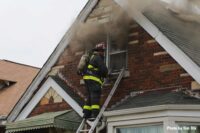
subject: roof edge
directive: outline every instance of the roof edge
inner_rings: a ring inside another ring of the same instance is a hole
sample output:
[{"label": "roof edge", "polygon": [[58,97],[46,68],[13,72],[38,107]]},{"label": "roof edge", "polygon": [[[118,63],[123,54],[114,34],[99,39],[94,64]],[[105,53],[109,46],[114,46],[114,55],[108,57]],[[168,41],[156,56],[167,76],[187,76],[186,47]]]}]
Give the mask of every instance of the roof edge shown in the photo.
[{"label": "roof edge", "polygon": [[43,84],[40,88],[39,90],[31,99],[21,111],[16,118],[16,121],[22,120],[27,118],[28,116],[39,102],[41,99],[51,87],[64,99],[66,103],[70,105],[74,111],[75,111],[81,116],[83,116],[82,109],[80,105],[68,94],[64,91],[60,85],[50,77],[48,77],[48,78]]},{"label": "roof edge", "polygon": [[0,61],[4,61],[15,64],[20,65],[27,67],[30,67],[36,69],[41,69],[41,68],[34,66],[30,65],[17,62],[9,60],[4,59],[0,60]]},{"label": "roof edge", "polygon": [[188,110],[186,111],[192,110],[196,110],[200,111],[200,105],[196,104],[198,105],[187,105],[183,104],[185,105],[171,104],[167,104],[165,105],[160,105],[154,106],[142,107],[138,108],[124,109],[120,110],[106,111],[104,114],[104,116],[108,117],[111,116],[125,115],[132,114],[142,113],[151,112],[166,110]]},{"label": "roof edge", "polygon": [[64,50],[67,46],[73,35],[75,31],[75,27],[81,22],[84,22],[87,17],[89,14],[93,9],[95,7],[99,0],[89,0],[88,2],[80,13],[75,21],[65,34],[61,40],[58,45],[54,50],[53,52],[47,60],[45,64],[44,64],[42,68],[38,73],[34,80],[33,80],[31,84],[23,95],[18,102],[14,107],[10,113],[8,117],[8,121],[12,121],[16,119],[16,118],[19,114],[21,110],[26,104],[30,99],[39,85],[41,81],[45,78],[46,74],[50,71],[51,67],[55,64],[60,55]]},{"label": "roof edge", "polygon": [[138,8],[132,8],[131,12],[130,14],[130,9],[127,9],[125,4],[121,1],[119,0],[115,0],[125,11],[129,13],[130,17],[131,17],[141,26],[158,42],[160,46],[162,46],[177,62],[193,77],[199,84],[200,82],[200,67],[188,56],[179,48],[169,39],[158,29],[155,25],[138,10],[135,10]]}]

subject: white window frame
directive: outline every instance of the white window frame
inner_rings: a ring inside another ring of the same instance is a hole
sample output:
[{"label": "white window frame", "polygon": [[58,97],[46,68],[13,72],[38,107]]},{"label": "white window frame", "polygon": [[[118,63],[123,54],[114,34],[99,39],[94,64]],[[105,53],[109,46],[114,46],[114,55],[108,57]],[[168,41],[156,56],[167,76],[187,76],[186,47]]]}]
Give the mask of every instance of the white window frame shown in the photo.
[{"label": "white window frame", "polygon": [[111,133],[116,133],[116,128],[121,127],[128,127],[132,126],[143,125],[159,123],[163,123],[163,127],[164,133],[178,133],[178,130],[170,130],[169,127],[178,127],[178,123],[196,123],[200,124],[200,105],[160,105],[156,106],[153,106],[137,108],[120,110],[112,111],[108,111],[103,114],[107,117],[108,128],[108,132]]},{"label": "white window frame", "polygon": [[[106,56],[106,65],[108,68],[109,71],[110,69],[110,63],[111,65],[110,59],[111,55],[117,54],[124,53],[126,54],[126,58],[125,61],[126,59],[125,69],[128,69],[128,51],[127,46],[125,50],[118,51],[112,52],[111,51],[111,42],[109,34],[108,33],[106,39],[107,43],[106,54],[105,52]],[[112,72],[112,74],[114,74],[117,73],[115,74],[119,73],[120,69],[119,71]]]}]

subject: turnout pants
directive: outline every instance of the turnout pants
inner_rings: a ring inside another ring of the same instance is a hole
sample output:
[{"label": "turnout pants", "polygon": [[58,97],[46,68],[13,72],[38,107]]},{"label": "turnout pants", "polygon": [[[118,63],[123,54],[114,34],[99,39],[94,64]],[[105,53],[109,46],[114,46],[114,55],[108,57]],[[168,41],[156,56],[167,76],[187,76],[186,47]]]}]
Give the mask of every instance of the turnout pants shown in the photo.
[{"label": "turnout pants", "polygon": [[100,109],[100,105],[101,91],[101,86],[98,82],[91,80],[85,80],[86,90],[87,88],[86,92],[86,96],[85,105],[83,107],[84,118],[96,118],[99,113]]}]

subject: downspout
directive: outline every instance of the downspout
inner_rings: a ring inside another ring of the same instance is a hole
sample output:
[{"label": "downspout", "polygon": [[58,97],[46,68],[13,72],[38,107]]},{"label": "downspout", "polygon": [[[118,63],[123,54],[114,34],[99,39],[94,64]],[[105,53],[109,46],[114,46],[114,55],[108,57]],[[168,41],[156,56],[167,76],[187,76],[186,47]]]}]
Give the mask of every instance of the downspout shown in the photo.
[{"label": "downspout", "polygon": [[96,128],[96,133],[101,133],[99,132],[105,128],[107,124],[105,123],[107,123],[107,119],[104,117],[103,116],[102,123],[99,127]]},{"label": "downspout", "polygon": [[100,133],[100,131],[104,129],[106,126],[106,121],[103,121],[101,125],[101,126],[96,129],[96,133]]}]

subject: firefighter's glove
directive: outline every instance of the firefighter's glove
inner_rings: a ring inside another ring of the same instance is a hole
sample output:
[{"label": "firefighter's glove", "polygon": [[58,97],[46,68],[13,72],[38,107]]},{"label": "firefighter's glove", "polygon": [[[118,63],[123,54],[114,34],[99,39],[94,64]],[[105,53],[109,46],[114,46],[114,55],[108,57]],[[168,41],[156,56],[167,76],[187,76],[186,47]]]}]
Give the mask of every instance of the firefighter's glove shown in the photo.
[{"label": "firefighter's glove", "polygon": [[77,71],[77,75],[82,75],[82,74],[78,69]]}]

